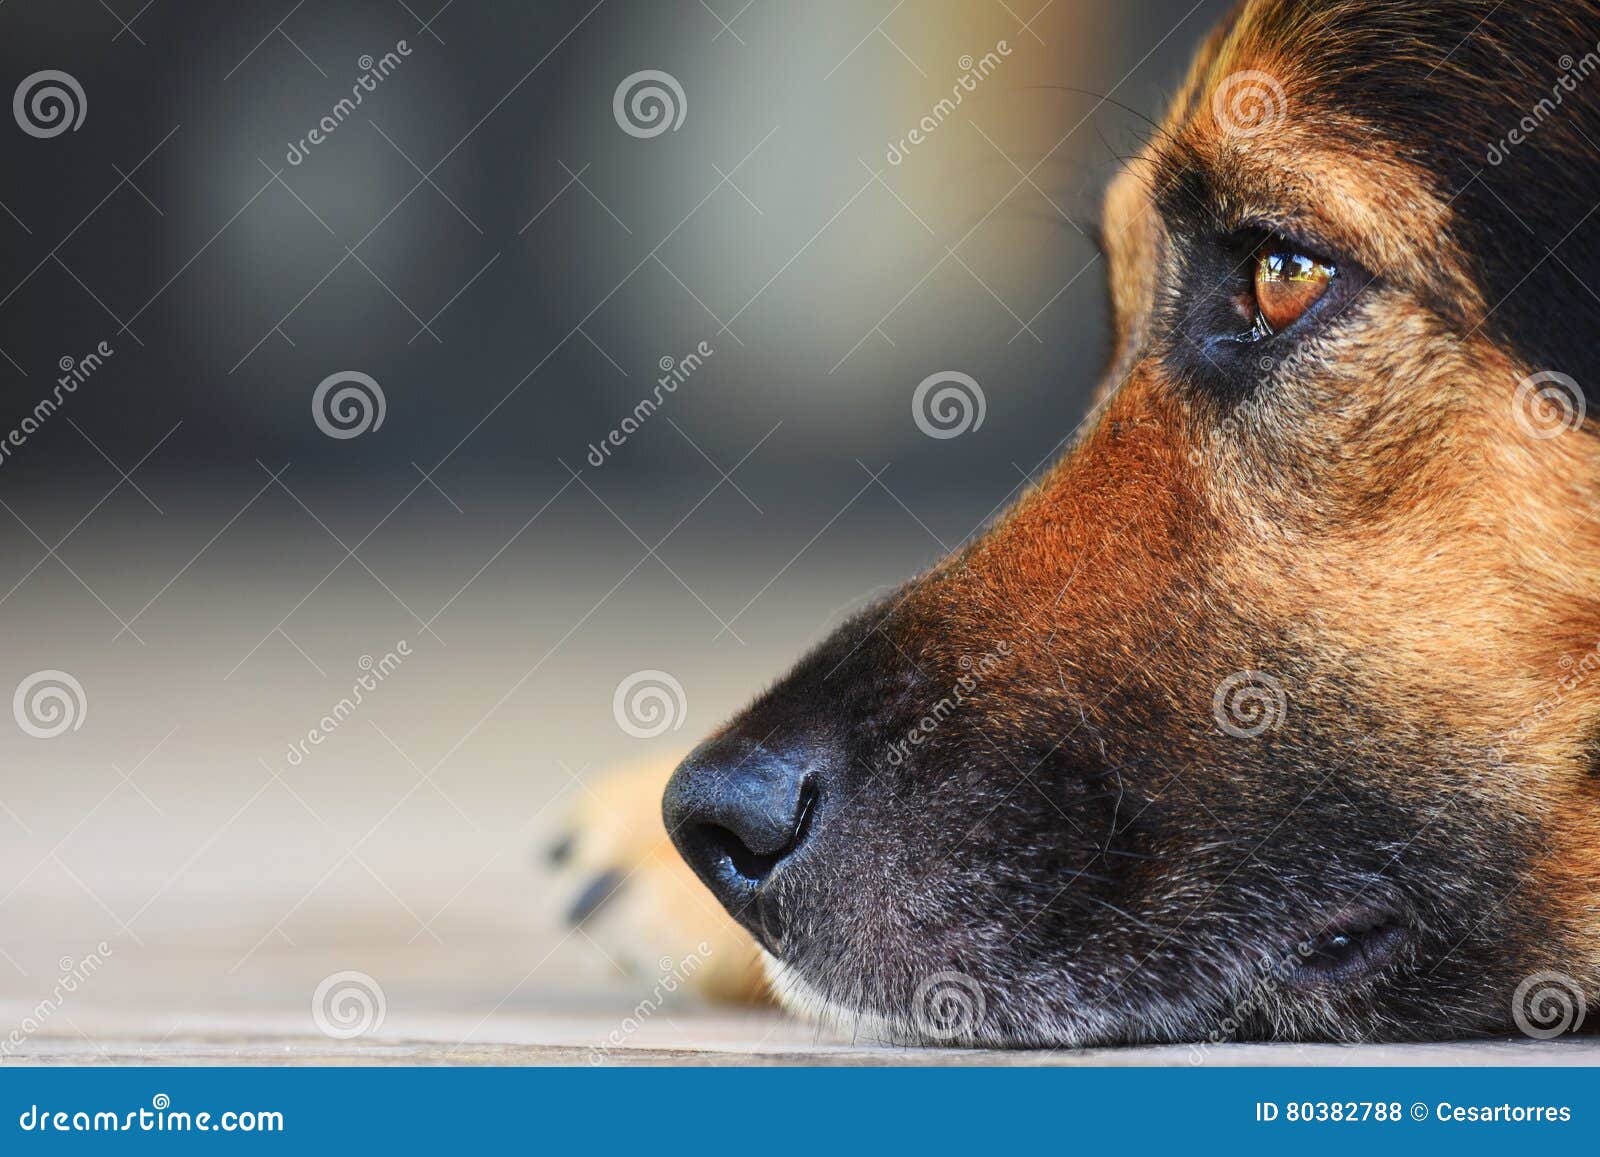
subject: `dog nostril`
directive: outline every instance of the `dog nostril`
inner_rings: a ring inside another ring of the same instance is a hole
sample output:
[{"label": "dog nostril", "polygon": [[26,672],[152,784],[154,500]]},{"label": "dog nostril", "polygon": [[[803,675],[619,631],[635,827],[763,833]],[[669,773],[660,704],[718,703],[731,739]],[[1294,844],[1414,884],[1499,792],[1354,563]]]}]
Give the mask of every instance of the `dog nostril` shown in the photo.
[{"label": "dog nostril", "polygon": [[707,822],[694,825],[690,838],[700,846],[710,850],[715,859],[725,860],[736,874],[751,885],[758,884],[767,878],[781,861],[797,849],[808,834],[817,795],[815,786],[806,780],[802,784],[792,828],[786,837],[780,837],[771,851],[754,849],[745,838],[730,828],[717,823]]},{"label": "dog nostril", "polygon": [[731,913],[771,949],[780,937],[768,905],[760,902],[767,885],[797,855],[818,818],[828,764],[827,753],[817,745],[764,747],[724,736],[699,748],[675,771],[663,798],[663,818],[668,832],[688,864]]},{"label": "dog nostril", "polygon": [[719,825],[705,824],[698,827],[695,833],[698,840],[730,863],[734,872],[753,884],[766,878],[789,850],[788,846],[773,854],[763,854],[752,851],[734,832]]}]

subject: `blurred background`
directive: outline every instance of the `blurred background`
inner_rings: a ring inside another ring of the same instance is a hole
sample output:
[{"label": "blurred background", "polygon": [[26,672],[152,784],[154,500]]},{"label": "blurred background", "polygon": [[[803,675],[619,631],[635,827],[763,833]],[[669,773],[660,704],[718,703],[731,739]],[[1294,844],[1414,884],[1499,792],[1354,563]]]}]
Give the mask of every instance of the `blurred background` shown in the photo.
[{"label": "blurred background", "polygon": [[0,736],[0,1036],[104,942],[106,960],[39,1032],[94,1049],[117,1026],[153,1039],[202,1030],[241,1009],[309,1030],[313,990],[337,969],[381,980],[391,1019],[449,1010],[486,1041],[508,1011],[631,1005],[642,980],[562,916],[580,885],[542,862],[608,768],[641,758],[670,762],[854,609],[966,540],[1049,462],[1080,419],[1107,346],[1102,266],[1089,239],[1100,189],[1161,113],[1193,49],[1225,5],[1101,0],[676,0],[664,2],[13,0],[0,8],[0,80],[15,97],[0,142],[0,695],[17,691]]}]

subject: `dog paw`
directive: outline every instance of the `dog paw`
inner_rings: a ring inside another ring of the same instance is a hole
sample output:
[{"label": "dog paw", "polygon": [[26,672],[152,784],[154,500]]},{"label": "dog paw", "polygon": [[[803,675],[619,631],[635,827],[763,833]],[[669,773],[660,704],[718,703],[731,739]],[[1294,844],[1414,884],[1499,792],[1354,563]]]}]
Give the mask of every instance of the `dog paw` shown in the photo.
[{"label": "dog paw", "polygon": [[568,897],[564,916],[623,970],[643,978],[673,973],[686,987],[714,1000],[750,1002],[766,999],[767,989],[755,941],[723,911],[674,850],[661,819],[660,799],[677,760],[654,760],[618,769],[581,786],[566,822],[542,854],[546,865]]}]

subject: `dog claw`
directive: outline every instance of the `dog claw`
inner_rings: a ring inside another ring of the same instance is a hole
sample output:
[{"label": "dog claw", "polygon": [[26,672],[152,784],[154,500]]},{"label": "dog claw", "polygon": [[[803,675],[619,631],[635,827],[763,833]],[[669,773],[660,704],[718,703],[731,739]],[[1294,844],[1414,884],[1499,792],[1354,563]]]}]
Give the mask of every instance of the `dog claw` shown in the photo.
[{"label": "dog claw", "polygon": [[625,877],[621,870],[609,869],[594,876],[570,906],[566,918],[568,923],[576,928],[590,918],[614,896],[623,884]]},{"label": "dog claw", "polygon": [[572,858],[576,843],[576,836],[572,833],[566,833],[559,838],[546,849],[544,856],[546,863],[551,867],[562,867]]}]

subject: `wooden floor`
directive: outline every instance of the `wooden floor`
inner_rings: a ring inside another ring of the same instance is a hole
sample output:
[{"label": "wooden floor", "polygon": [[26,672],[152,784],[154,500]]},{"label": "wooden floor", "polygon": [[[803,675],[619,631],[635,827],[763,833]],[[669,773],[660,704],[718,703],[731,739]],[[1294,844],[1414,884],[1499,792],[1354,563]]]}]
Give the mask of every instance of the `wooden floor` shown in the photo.
[{"label": "wooden floor", "polygon": [[140,1031],[131,1017],[77,1017],[75,1025],[54,1025],[15,1048],[6,1063],[50,1065],[461,1065],[873,1066],[1040,1065],[1063,1066],[1199,1066],[1600,1065],[1600,1037],[1550,1042],[1516,1040],[1408,1045],[1227,1045],[1198,1050],[1185,1046],[1045,1052],[899,1048],[830,1039],[780,1014],[763,1012],[730,1013],[701,1009],[663,1013],[630,1033],[622,1045],[597,1048],[623,1021],[626,1012],[516,1014],[480,1024],[447,1016],[386,1023],[380,1030],[353,1041],[339,1041],[298,1029],[289,1019],[260,1016],[218,1017],[160,1040]]}]

